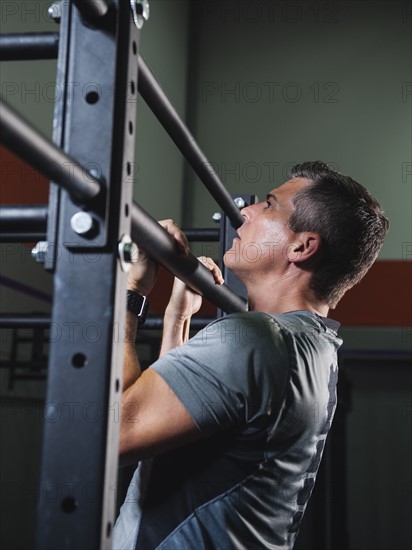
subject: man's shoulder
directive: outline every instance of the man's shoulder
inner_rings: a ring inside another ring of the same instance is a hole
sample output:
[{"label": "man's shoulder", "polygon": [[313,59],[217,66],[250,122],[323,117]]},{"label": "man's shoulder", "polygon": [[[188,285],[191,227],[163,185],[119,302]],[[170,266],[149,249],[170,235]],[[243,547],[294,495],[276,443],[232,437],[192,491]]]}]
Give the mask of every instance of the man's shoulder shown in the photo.
[{"label": "man's shoulder", "polygon": [[261,345],[268,344],[286,345],[288,347],[291,342],[298,340],[320,340],[331,343],[337,347],[341,346],[342,341],[336,332],[340,324],[332,320],[321,317],[310,311],[300,310],[277,314],[272,314],[256,311],[233,313],[213,321],[200,332],[203,343],[216,343],[221,342],[226,344],[230,342],[246,344],[257,344]]},{"label": "man's shoulder", "polygon": [[240,312],[227,315],[208,324],[200,333],[204,343],[210,342],[211,343],[215,340],[225,343],[232,341],[233,343],[240,342],[244,344],[278,340],[283,338],[280,324],[277,321],[274,316],[261,312]]}]

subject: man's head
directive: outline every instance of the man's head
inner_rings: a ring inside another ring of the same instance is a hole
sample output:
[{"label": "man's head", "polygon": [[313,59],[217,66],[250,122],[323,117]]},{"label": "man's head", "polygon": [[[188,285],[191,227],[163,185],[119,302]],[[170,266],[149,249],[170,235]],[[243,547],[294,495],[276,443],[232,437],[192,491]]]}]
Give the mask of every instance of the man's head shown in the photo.
[{"label": "man's head", "polygon": [[289,219],[288,226],[295,233],[310,231],[319,235],[321,240],[311,281],[310,286],[318,299],[327,303],[330,307],[334,307],[346,291],[361,280],[375,260],[383,243],[389,224],[379,204],[365,188],[353,179],[332,170],[323,162],[315,161],[295,165],[291,171],[292,178],[305,178],[310,183],[295,194],[293,201],[294,210]]},{"label": "man's head", "polygon": [[224,256],[225,263],[248,287],[249,291],[261,283],[272,280],[278,289],[281,279],[296,290],[296,277],[305,272],[308,286],[317,301],[334,308],[346,291],[361,280],[376,258],[389,225],[380,206],[365,188],[351,178],[332,171],[324,162],[316,161],[296,165],[291,172],[292,178],[268,194],[265,201],[244,208],[241,212],[245,221],[238,231],[239,238],[234,240],[232,247]]}]

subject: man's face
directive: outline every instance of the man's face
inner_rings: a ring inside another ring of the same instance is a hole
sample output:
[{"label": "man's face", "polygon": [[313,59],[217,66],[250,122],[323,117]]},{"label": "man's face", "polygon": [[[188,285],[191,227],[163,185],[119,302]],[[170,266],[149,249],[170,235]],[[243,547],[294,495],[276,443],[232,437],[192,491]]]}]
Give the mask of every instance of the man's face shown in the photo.
[{"label": "man's face", "polygon": [[309,183],[306,178],[293,178],[269,193],[266,200],[247,207],[240,211],[245,220],[243,224],[237,231],[239,238],[234,238],[232,246],[224,255],[224,264],[243,280],[254,278],[261,273],[282,273],[284,268],[288,265],[287,250],[294,242],[295,233],[288,228],[287,224],[290,216],[294,209],[293,202],[294,195]]}]

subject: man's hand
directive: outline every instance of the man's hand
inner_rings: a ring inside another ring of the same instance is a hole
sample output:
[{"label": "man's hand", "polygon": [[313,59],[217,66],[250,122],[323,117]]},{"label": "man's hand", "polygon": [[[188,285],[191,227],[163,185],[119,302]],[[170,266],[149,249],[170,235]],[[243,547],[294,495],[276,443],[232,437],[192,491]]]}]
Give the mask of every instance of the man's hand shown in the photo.
[{"label": "man's hand", "polygon": [[[163,335],[160,353],[160,356],[185,343],[189,339],[190,326],[190,322],[192,315],[199,311],[202,303],[202,296],[194,291],[179,279],[175,278],[171,296],[167,307],[165,311],[163,329]],[[212,273],[216,284],[221,285],[224,281],[221,272],[219,268],[212,259],[203,256],[198,258]]]},{"label": "man's hand", "polygon": [[[174,281],[172,292],[165,314],[178,320],[186,320],[199,311],[202,303],[202,296],[193,290],[176,277]],[[215,262],[209,257],[202,256],[197,259],[206,266],[212,273],[216,284],[220,285],[224,282],[221,271]]]},{"label": "man's hand", "polygon": [[[142,295],[146,296],[151,292],[156,280],[158,269],[158,264],[146,253],[139,249],[138,254],[137,261],[133,263],[128,276],[128,281],[127,288]],[[177,251],[185,256],[189,253],[189,246],[185,235],[172,219],[158,221],[159,223],[170,235],[174,237]]]}]

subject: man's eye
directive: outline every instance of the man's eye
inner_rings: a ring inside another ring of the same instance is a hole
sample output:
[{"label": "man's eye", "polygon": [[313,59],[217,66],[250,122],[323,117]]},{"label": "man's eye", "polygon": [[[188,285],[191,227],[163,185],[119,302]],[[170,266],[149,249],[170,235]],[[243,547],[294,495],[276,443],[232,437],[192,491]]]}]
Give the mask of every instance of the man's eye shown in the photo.
[{"label": "man's eye", "polygon": [[270,201],[266,200],[265,203],[266,201],[266,208],[268,208],[272,206]]}]

